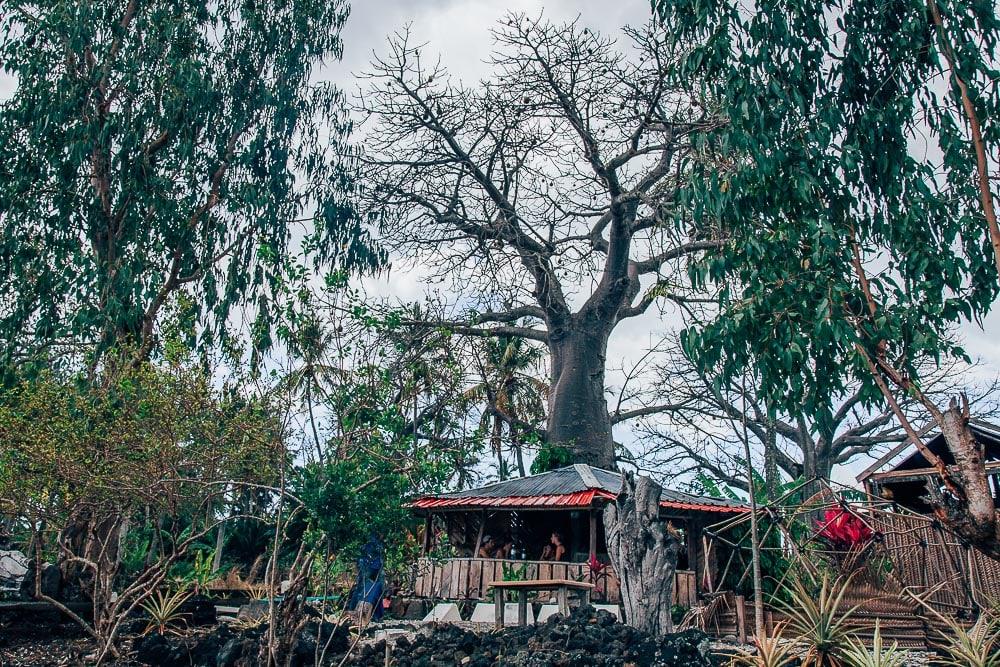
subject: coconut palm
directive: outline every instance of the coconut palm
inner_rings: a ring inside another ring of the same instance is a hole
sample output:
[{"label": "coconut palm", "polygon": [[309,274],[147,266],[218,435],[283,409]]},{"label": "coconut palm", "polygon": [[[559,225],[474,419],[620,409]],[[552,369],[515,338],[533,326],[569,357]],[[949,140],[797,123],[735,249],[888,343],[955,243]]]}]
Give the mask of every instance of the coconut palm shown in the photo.
[{"label": "coconut palm", "polygon": [[310,427],[319,461],[324,462],[324,451],[316,421],[314,404],[318,399],[322,400],[326,393],[324,385],[329,386],[340,373],[342,369],[329,361],[336,341],[333,334],[316,316],[304,316],[290,338],[288,345],[290,355],[300,362],[299,366],[287,374],[283,380],[283,387],[295,396],[300,396],[307,410]]},{"label": "coconut palm", "polygon": [[480,381],[464,393],[467,401],[479,403],[482,407],[479,429],[489,433],[490,447],[497,458],[500,478],[505,480],[509,472],[503,457],[503,444],[505,425],[515,455],[519,475],[526,476],[521,438],[535,428],[544,418],[544,406],[548,386],[534,374],[544,356],[542,349],[519,337],[498,336],[484,340],[475,351],[479,368]]}]

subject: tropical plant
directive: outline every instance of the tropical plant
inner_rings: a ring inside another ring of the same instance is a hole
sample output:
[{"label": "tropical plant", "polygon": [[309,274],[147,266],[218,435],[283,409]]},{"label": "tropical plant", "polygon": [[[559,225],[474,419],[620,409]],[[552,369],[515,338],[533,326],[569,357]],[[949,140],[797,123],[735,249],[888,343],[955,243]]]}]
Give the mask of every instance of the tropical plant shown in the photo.
[{"label": "tropical plant", "polygon": [[[244,393],[216,385],[209,374],[186,359],[166,364],[125,364],[104,369],[104,380],[98,387],[79,376],[45,372],[0,393],[0,511],[32,527],[31,541],[73,556],[65,563],[93,603],[92,621],[64,609],[98,641],[99,661],[116,652],[115,642],[124,621],[153,588],[164,584],[182,561],[190,571],[189,552],[203,546],[205,538],[216,526],[215,519],[206,519],[204,508],[214,506],[231,487],[246,484],[258,489],[274,481],[277,466],[286,455],[282,429],[269,396],[248,401]],[[53,528],[71,524],[82,528],[78,533]],[[134,538],[121,539],[127,523]]]},{"label": "tropical plant", "polygon": [[851,576],[833,579],[828,573],[824,573],[815,581],[808,581],[802,576],[792,576],[784,585],[789,601],[778,599],[777,606],[789,616],[787,628],[794,639],[804,649],[803,664],[808,667],[837,667],[842,664],[842,653],[852,637],[851,618],[857,606],[844,610],[843,601],[851,581]]},{"label": "tropical plant", "polygon": [[514,452],[518,473],[523,477],[526,473],[523,457],[523,440],[533,436],[540,431],[545,412],[544,403],[548,386],[535,375],[543,359],[543,349],[523,338],[507,336],[484,339],[481,345],[474,346],[474,353],[479,370],[480,381],[464,393],[466,400],[478,402],[482,408],[480,429],[488,433],[490,447],[496,458],[501,481],[507,477],[503,451],[504,430],[508,431],[510,446]]},{"label": "tropical plant", "polygon": [[943,655],[935,658],[934,663],[951,667],[1000,667],[1000,619],[990,614],[983,614],[972,627],[967,629],[954,619],[945,617],[941,618],[947,627],[947,632],[941,632],[940,641],[936,642],[936,646]]},{"label": "tropical plant", "polygon": [[753,643],[754,651],[748,651],[744,650],[737,654],[731,656],[730,665],[743,665],[749,667],[786,667],[794,664],[798,659],[796,643],[783,636],[786,624],[780,622],[774,628],[771,634],[754,637]]},{"label": "tropical plant", "polygon": [[502,581],[524,581],[527,576],[527,564],[518,565],[505,563],[502,566]]},{"label": "tropical plant", "polygon": [[908,656],[905,651],[900,650],[897,643],[894,641],[886,647],[881,633],[880,622],[876,620],[871,650],[867,648],[864,643],[856,639],[851,639],[842,652],[843,659],[847,667],[902,667],[906,664]]},{"label": "tropical plant", "polygon": [[171,592],[161,589],[154,591],[140,606],[151,617],[143,635],[155,631],[162,635],[171,632],[178,632],[177,625],[183,622],[187,614],[182,612],[184,603],[192,597],[193,592],[180,588]]},{"label": "tropical plant", "polygon": [[195,551],[190,564],[190,569],[184,578],[184,584],[191,587],[193,593],[197,595],[206,593],[208,584],[219,577],[223,573],[219,570],[215,570],[213,566],[214,560],[214,552],[199,549]]},{"label": "tropical plant", "polygon": [[533,461],[530,468],[531,474],[538,474],[563,467],[572,464],[574,461],[572,452],[568,448],[557,445],[546,443],[539,448]]}]

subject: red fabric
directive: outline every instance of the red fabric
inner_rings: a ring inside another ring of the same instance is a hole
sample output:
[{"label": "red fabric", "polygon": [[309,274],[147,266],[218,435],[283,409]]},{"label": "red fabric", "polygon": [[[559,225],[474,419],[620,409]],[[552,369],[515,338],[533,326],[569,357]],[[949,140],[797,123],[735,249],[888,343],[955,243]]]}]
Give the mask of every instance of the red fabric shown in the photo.
[{"label": "red fabric", "polygon": [[834,508],[826,510],[823,520],[818,522],[818,536],[824,540],[831,546],[836,549],[848,551],[867,544],[873,538],[873,531],[858,517],[843,508]]}]

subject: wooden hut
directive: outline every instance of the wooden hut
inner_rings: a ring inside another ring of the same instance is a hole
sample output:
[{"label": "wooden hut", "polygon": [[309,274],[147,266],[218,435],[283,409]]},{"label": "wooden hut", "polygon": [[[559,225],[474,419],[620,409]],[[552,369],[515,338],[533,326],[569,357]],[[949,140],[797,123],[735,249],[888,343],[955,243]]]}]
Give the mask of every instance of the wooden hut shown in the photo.
[{"label": "wooden hut", "polygon": [[[885,548],[895,564],[895,572],[900,582],[912,590],[923,592],[940,614],[962,616],[976,609],[988,608],[1000,599],[1000,562],[982,554],[945,529],[935,517],[927,501],[927,483],[939,484],[939,474],[911,441],[907,440],[892,449],[857,477],[871,496],[885,503],[885,510],[876,517]],[[1000,426],[974,418],[969,424],[972,434],[983,449],[987,474],[990,478],[995,504],[1000,508]],[[925,440],[926,446],[948,466],[954,465],[955,461],[941,434],[929,430]]]},{"label": "wooden hut", "polygon": [[[594,582],[596,600],[620,603],[618,578],[608,563],[602,515],[604,506],[619,493],[621,474],[581,463],[540,474],[513,479],[463,491],[418,497],[408,504],[411,511],[424,519],[423,554],[413,569],[412,592],[416,597],[473,601],[487,596],[489,584],[496,580],[516,578],[533,579],[564,578]],[[712,590],[716,567],[710,543],[702,531],[730,514],[749,511],[745,505],[726,499],[698,496],[664,489],[661,500],[661,514],[681,533],[683,541],[674,588],[675,603],[690,608],[700,592]],[[541,555],[553,532],[561,534],[567,555],[562,561],[542,560]],[[488,535],[498,545],[509,544],[511,553],[488,559],[479,555]]]},{"label": "wooden hut", "polygon": [[[925,499],[927,482],[935,480],[938,476],[936,471],[912,442],[908,439],[891,450],[856,477],[870,495],[884,499],[921,514],[929,514],[931,510]],[[995,504],[1000,507],[1000,426],[981,420],[972,419],[969,424],[971,432],[984,451],[986,463],[986,470],[991,479]],[[932,432],[927,433],[926,446],[948,466],[954,465],[955,461],[941,434]]]}]

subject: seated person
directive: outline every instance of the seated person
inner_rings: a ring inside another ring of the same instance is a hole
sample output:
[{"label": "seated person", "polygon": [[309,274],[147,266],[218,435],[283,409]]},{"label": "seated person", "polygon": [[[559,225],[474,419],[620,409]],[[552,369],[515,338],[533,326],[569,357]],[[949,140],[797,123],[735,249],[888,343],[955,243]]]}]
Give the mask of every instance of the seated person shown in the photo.
[{"label": "seated person", "polygon": [[493,558],[497,547],[491,535],[487,535],[483,537],[477,556],[481,558]]},{"label": "seated person", "polygon": [[557,532],[553,532],[550,538],[549,544],[544,548],[541,556],[541,560],[548,560],[561,561],[565,559],[566,555],[566,551],[561,534]]},{"label": "seated person", "polygon": [[494,557],[500,559],[510,559],[514,544],[513,540],[509,537],[504,540],[502,544],[498,545],[494,553]]}]

